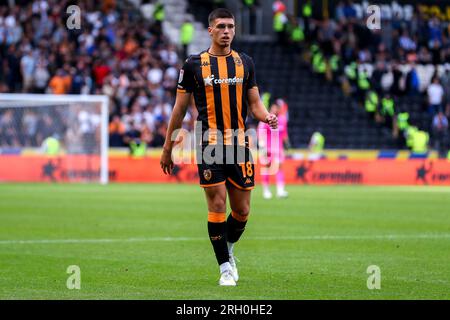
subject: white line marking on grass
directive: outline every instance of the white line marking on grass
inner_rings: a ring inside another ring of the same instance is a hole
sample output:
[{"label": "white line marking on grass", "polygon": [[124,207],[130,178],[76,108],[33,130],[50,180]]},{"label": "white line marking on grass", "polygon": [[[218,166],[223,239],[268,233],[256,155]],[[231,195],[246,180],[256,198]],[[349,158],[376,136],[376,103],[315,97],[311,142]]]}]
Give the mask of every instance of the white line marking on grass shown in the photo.
[{"label": "white line marking on grass", "polygon": [[386,240],[409,239],[435,239],[450,238],[450,234],[425,234],[397,235],[394,234],[390,235],[358,235],[354,236],[336,235],[307,236],[292,236],[270,237],[260,237],[246,238],[252,240]]},{"label": "white line marking on grass", "polygon": [[[387,191],[400,192],[414,192],[433,193],[450,193],[450,188],[448,187],[437,187],[439,186],[427,187],[414,186],[410,187],[394,187],[390,190],[385,190]],[[376,190],[379,191],[384,191],[382,190]]]},{"label": "white line marking on grass", "polygon": [[[450,234],[441,233],[441,234],[409,234],[373,235],[360,235],[356,236],[334,235],[300,236],[261,237],[245,237],[246,240],[268,241],[283,240],[364,240],[394,240],[409,239],[413,240],[428,239],[450,239]],[[167,242],[190,241],[206,241],[208,237],[147,237],[145,238],[106,239],[45,239],[23,240],[0,240],[0,245],[17,244],[59,244],[102,243],[115,243],[138,242]]]}]

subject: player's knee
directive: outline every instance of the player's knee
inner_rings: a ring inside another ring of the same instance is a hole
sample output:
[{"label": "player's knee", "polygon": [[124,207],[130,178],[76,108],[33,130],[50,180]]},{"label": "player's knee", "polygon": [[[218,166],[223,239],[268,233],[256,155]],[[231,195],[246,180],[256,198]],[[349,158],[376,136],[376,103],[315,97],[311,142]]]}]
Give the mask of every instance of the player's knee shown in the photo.
[{"label": "player's knee", "polygon": [[225,212],[226,210],[226,200],[219,197],[215,197],[210,203],[210,210],[216,212]]},{"label": "player's knee", "polygon": [[250,212],[250,208],[248,207],[244,207],[239,213],[240,215],[244,217],[248,217]]},{"label": "player's knee", "polygon": [[237,209],[239,210],[233,210],[233,212],[232,212],[235,217],[239,219],[237,220],[247,220],[250,212],[250,210],[249,206],[243,206],[239,208]]}]

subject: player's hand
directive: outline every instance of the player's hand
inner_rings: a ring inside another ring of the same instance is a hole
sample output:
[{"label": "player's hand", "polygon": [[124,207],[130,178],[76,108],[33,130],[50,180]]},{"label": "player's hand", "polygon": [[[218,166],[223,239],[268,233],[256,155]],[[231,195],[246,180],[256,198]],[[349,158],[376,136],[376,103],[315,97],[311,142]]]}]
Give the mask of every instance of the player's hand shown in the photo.
[{"label": "player's hand", "polygon": [[172,158],[171,151],[167,149],[164,148],[161,156],[160,163],[162,169],[164,173],[164,174],[168,174],[170,175],[173,169],[174,165]]},{"label": "player's hand", "polygon": [[277,116],[273,114],[270,114],[266,116],[265,122],[269,125],[271,129],[277,129],[278,127],[278,120]]}]

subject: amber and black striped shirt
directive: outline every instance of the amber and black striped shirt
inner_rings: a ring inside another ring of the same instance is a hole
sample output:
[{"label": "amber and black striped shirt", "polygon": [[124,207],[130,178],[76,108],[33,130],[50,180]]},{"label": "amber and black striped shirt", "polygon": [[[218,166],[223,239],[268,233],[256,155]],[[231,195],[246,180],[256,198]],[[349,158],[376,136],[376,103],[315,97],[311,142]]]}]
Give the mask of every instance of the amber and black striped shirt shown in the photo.
[{"label": "amber and black striped shirt", "polygon": [[[237,143],[240,145],[244,144],[244,133],[246,129],[246,121],[248,105],[248,90],[256,86],[256,82],[253,61],[248,55],[232,50],[229,54],[220,56],[210,54],[207,50],[197,55],[193,55],[188,58],[180,72],[177,91],[193,93],[195,102],[198,112],[198,121],[202,121],[202,132],[209,132],[207,144],[222,144],[229,145]],[[224,142],[217,140],[217,130],[223,134]],[[237,139],[232,139],[233,133]]]}]

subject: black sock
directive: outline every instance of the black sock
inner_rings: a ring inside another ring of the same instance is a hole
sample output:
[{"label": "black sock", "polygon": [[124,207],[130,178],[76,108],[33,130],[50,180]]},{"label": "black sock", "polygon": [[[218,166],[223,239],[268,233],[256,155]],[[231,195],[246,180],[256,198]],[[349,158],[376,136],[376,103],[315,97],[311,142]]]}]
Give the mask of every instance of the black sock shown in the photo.
[{"label": "black sock", "polygon": [[240,221],[236,219],[231,214],[228,216],[227,223],[227,241],[234,243],[238,241],[245,229],[245,228],[247,221]]},{"label": "black sock", "polygon": [[211,242],[213,246],[217,261],[219,265],[229,261],[229,256],[227,244],[227,237],[226,233],[227,223],[225,222],[217,223],[209,222],[208,220],[208,231]]}]

